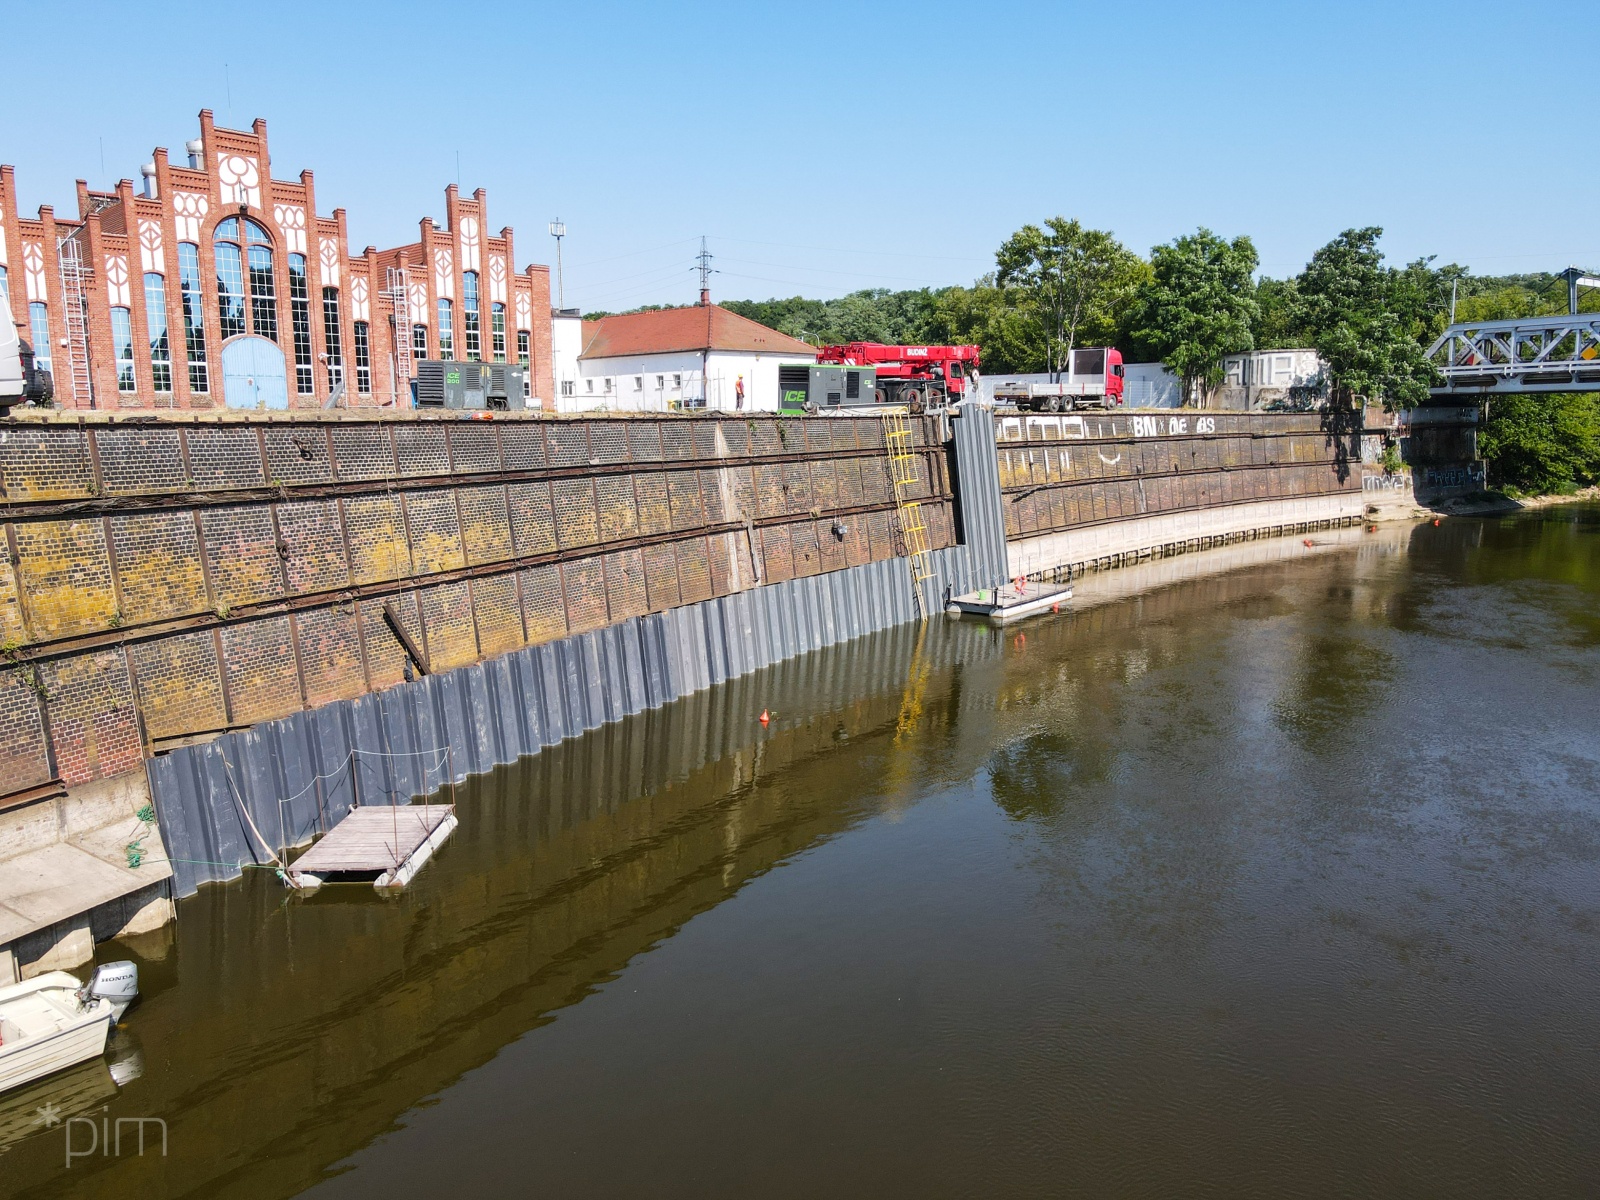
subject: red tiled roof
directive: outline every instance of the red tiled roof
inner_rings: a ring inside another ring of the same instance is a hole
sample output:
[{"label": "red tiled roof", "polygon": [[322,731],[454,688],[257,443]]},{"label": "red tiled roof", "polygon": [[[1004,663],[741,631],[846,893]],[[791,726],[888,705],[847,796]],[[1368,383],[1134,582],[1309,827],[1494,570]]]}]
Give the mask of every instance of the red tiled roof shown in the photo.
[{"label": "red tiled roof", "polygon": [[593,359],[688,351],[729,351],[816,358],[817,349],[714,304],[616,315],[582,323],[583,349],[580,358]]}]

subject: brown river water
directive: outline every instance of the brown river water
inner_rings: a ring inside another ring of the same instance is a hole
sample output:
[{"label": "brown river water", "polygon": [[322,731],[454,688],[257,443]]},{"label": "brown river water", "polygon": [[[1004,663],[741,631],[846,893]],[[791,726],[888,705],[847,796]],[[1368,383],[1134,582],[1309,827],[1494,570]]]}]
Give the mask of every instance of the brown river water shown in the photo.
[{"label": "brown river water", "polygon": [[[731,1196],[1578,1196],[1600,1191],[1600,509],[1570,505],[1533,513],[1251,543],[1083,579],[1070,612],[1003,631],[937,619],[806,657],[590,735],[457,789],[460,830],[403,895],[385,899],[357,885],[294,898],[264,871],[181,902],[175,928],[99,955],[140,958],[144,993],[116,1047],[120,1089],[98,1062],[0,1105],[0,1197]],[[165,1121],[166,1136],[82,1154],[94,1124],[145,1116]]]}]

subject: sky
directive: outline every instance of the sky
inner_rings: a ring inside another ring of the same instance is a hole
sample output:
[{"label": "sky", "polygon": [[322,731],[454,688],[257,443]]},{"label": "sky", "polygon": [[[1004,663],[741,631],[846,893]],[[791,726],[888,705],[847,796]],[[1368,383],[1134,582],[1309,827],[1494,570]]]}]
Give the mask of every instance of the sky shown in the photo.
[{"label": "sky", "polygon": [[695,299],[694,256],[707,238],[715,299],[840,295],[860,288],[965,285],[993,268],[994,249],[1019,226],[1060,214],[1108,230],[1138,253],[1199,227],[1254,239],[1265,275],[1288,276],[1342,229],[1378,224],[1391,261],[1434,255],[1488,274],[1600,266],[1600,159],[1573,118],[1594,109],[1600,30],[1592,2],[1495,4],[1466,0],[1022,3],[684,3],[276,4],[77,3],[69,31],[51,5],[4,0],[10,99],[0,159],[17,167],[21,209],[75,212],[74,179],[102,189],[133,178],[158,144],[179,161],[205,107],[226,127],[267,120],[274,176],[314,170],[320,209],[346,208],[352,250],[414,241],[421,216],[442,217],[445,186],[488,190],[490,228],[514,227],[518,262],[556,262],[549,221],[564,220],[564,302],[592,311]]}]

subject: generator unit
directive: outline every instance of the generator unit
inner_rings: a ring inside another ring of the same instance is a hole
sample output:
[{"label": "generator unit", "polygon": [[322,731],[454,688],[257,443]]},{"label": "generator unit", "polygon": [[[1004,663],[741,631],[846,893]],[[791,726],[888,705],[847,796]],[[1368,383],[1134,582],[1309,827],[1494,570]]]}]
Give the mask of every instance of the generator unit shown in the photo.
[{"label": "generator unit", "polygon": [[467,410],[519,411],[525,409],[525,383],[528,369],[518,364],[447,360],[420,360],[415,363],[417,375],[414,387],[415,408],[442,408]]},{"label": "generator unit", "polygon": [[870,406],[882,399],[877,394],[876,370],[872,368],[807,363],[779,364],[780,411],[797,414],[806,413],[824,413],[848,407]]}]

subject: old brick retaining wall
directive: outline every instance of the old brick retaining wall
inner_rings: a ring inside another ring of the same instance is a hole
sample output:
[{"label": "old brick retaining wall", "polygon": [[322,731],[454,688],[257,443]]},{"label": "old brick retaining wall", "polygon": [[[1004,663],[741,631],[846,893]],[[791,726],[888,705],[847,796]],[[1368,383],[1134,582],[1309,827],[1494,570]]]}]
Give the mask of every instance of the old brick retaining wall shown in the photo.
[{"label": "old brick retaining wall", "polygon": [[[398,684],[408,670],[406,638],[429,673],[751,588],[895,557],[901,550],[877,418],[669,417],[562,420],[512,414],[486,420],[408,413],[383,417],[198,415],[172,419],[16,419],[0,424],[0,515],[8,552],[0,566],[0,787],[13,798],[126,771],[157,750]],[[934,548],[951,545],[950,479],[934,425],[916,422],[923,508]]]}]

